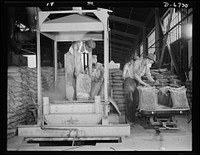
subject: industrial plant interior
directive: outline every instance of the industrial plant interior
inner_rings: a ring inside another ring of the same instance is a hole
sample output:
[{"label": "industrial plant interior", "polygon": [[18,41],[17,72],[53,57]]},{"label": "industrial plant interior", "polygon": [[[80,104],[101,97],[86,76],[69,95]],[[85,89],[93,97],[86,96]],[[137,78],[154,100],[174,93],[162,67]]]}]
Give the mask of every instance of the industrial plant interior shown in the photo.
[{"label": "industrial plant interior", "polygon": [[[82,2],[75,4],[70,3],[46,2],[36,6],[20,6],[10,3],[5,3],[7,35],[7,112],[7,151],[129,151],[193,151],[192,112],[193,46],[193,3],[181,2],[161,2],[148,4],[115,2],[117,4],[102,2]],[[141,78],[145,85],[137,81],[134,68],[138,62],[147,62],[148,69],[148,62],[153,63]],[[128,72],[134,74],[124,78],[126,67],[131,67]],[[128,79],[139,85],[135,86],[125,84]],[[135,118],[134,122],[130,122],[129,118]],[[149,76],[153,78],[153,82],[149,80]],[[138,105],[134,106],[137,100]]]}]

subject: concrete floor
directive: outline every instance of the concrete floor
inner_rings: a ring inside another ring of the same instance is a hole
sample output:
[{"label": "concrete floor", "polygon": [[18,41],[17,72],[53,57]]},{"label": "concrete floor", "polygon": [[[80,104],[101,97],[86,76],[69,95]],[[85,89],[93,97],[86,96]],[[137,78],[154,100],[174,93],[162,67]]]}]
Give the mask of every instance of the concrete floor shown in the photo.
[{"label": "concrete floor", "polygon": [[189,124],[188,121],[188,117],[186,116],[180,115],[182,116],[176,116],[176,120],[178,121],[178,126],[179,130],[164,130],[159,134],[153,129],[146,129],[147,125],[145,120],[143,119],[137,119],[135,124],[133,128],[131,128],[131,135],[127,137],[122,137],[122,142],[120,143],[96,143],[96,146],[87,145],[81,146],[42,146],[42,147],[37,144],[28,144],[23,141],[23,137],[19,137],[17,136],[11,139],[7,142],[7,150],[10,151],[192,151],[192,120]]}]

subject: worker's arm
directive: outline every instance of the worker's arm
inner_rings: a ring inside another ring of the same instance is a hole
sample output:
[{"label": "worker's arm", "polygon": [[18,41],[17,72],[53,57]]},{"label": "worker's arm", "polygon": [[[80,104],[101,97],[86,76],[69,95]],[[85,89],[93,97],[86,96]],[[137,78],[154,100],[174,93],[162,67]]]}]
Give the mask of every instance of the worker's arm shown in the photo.
[{"label": "worker's arm", "polygon": [[139,75],[141,73],[138,73],[142,70],[140,70],[141,64],[141,60],[136,60],[133,67],[133,71],[134,75],[133,75],[135,79],[136,80],[141,84],[145,86],[149,87],[150,85],[142,81],[142,80]]},{"label": "worker's arm", "polygon": [[100,73],[99,82],[103,82],[104,78],[104,69],[103,65],[99,63]]},{"label": "worker's arm", "polygon": [[151,82],[155,82],[155,81],[152,77],[150,71],[151,70],[147,68],[146,71],[146,75],[149,81]]},{"label": "worker's arm", "polygon": [[142,81],[142,79],[136,74],[135,73],[134,77],[139,83],[145,86],[150,87],[150,85]]},{"label": "worker's arm", "polygon": [[125,79],[126,78],[126,74],[128,70],[128,64],[125,64],[123,69],[122,78]]}]

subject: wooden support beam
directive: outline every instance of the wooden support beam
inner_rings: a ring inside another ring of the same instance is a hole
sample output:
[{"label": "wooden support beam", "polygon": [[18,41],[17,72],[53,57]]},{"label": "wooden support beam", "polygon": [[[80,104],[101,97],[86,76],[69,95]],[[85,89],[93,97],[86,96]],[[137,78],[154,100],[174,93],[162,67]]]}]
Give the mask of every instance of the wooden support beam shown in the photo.
[{"label": "wooden support beam", "polygon": [[[131,48],[130,47],[122,46],[121,46],[117,44],[111,44],[110,47],[111,49],[115,48],[121,50],[119,51],[123,50],[128,51],[126,50],[131,50]],[[102,47],[104,46],[100,45],[99,48],[104,49]]]},{"label": "wooden support beam", "polygon": [[111,33],[123,36],[135,39],[136,37],[137,39],[137,35],[132,34],[119,31],[115,30],[111,30]]},{"label": "wooden support beam", "polygon": [[116,43],[123,44],[127,46],[133,46],[133,43],[132,43],[128,41],[117,39],[113,38],[109,40],[111,40],[111,43]]},{"label": "wooden support beam", "polygon": [[130,50],[132,48],[125,46],[121,46],[117,44],[112,44],[110,45],[112,49],[113,46],[114,47],[125,50]]},{"label": "wooden support beam", "polygon": [[[128,124],[118,124],[114,125],[110,124],[111,125],[91,125],[79,126],[75,125],[67,126],[58,126],[60,127],[52,126],[48,126],[44,127],[47,129],[42,129],[39,127],[31,127],[27,128],[27,127],[22,128],[18,128],[18,136],[33,137],[57,137],[74,137],[74,134],[78,134],[75,136],[79,137],[83,137],[104,136],[129,136],[130,134],[130,125]],[[71,131],[74,130],[73,132]]]},{"label": "wooden support beam", "polygon": [[147,45],[146,32],[145,27],[144,27],[142,32],[143,38],[143,54],[147,54],[148,50],[147,52]]},{"label": "wooden support beam", "polygon": [[161,21],[159,15],[159,8],[155,8],[155,43],[156,41],[155,46],[156,47],[158,48],[155,48],[155,51],[157,63],[159,63],[160,53],[160,49],[159,51],[160,47],[160,41],[158,41],[160,37],[160,31],[159,22]]},{"label": "wooden support beam", "polygon": [[124,18],[112,15],[110,15],[109,18],[109,20],[111,20],[123,23],[135,26],[141,28],[143,28],[145,26],[144,23],[137,21]]},{"label": "wooden support beam", "polygon": [[173,55],[173,53],[169,44],[167,44],[167,49],[168,47],[169,54],[171,58],[175,69],[178,75],[179,75],[179,68],[175,59]]},{"label": "wooden support beam", "polygon": [[[159,68],[161,68],[162,63],[164,55],[166,45],[168,37],[168,32],[167,35],[164,36],[163,41],[162,51],[159,64],[158,67]],[[168,20],[168,24],[166,30],[168,31],[170,28],[170,24],[172,19],[173,9],[170,10],[170,15]],[[161,27],[163,27],[162,24]]]}]

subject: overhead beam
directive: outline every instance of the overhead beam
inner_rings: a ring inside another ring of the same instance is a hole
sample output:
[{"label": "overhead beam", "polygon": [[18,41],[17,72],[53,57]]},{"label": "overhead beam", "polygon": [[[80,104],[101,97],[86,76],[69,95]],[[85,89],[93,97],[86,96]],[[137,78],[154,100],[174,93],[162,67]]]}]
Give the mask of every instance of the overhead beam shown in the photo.
[{"label": "overhead beam", "polygon": [[[129,53],[129,50],[131,49],[121,49],[118,47],[112,46],[111,49],[111,53],[113,51],[117,51],[117,53],[123,56],[125,55],[123,54]],[[103,46],[99,46],[97,50],[98,50],[98,49],[103,51],[103,49],[104,51]],[[95,51],[96,51],[96,50],[95,49]],[[109,49],[109,51],[110,51],[110,50]]]},{"label": "overhead beam", "polygon": [[111,20],[123,23],[135,26],[141,28],[142,28],[146,25],[144,23],[137,21],[124,18],[112,15],[110,15],[109,18],[109,20]]},{"label": "overhead beam", "polygon": [[111,33],[123,36],[135,39],[137,38],[137,35],[132,34],[119,31],[115,30],[111,30]]},{"label": "overhead beam", "polygon": [[[132,48],[128,47],[122,46],[115,44],[111,44],[110,46],[111,50],[112,48],[116,48],[120,50],[130,50]],[[100,45],[101,48],[103,48],[103,45]]]},{"label": "overhead beam", "polygon": [[133,46],[133,43],[126,41],[118,39],[113,38],[109,40],[111,40],[111,43],[116,43],[123,44],[127,46]]}]

